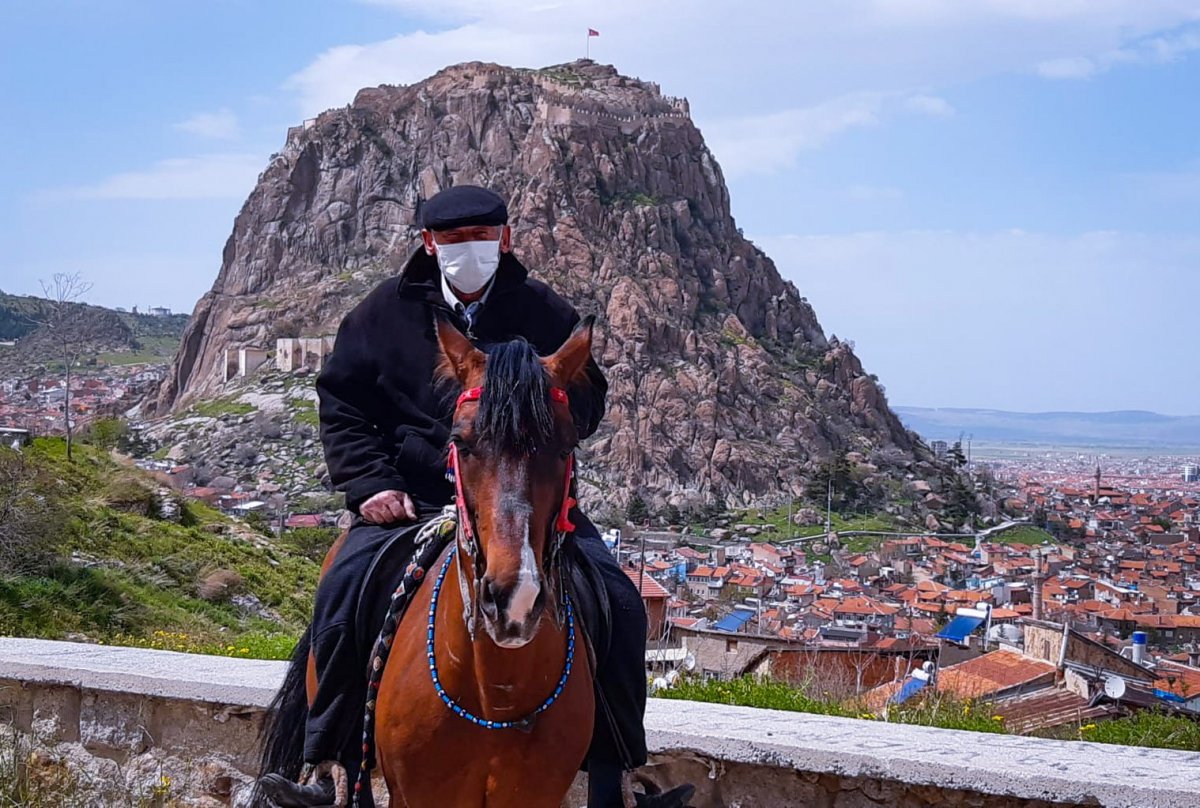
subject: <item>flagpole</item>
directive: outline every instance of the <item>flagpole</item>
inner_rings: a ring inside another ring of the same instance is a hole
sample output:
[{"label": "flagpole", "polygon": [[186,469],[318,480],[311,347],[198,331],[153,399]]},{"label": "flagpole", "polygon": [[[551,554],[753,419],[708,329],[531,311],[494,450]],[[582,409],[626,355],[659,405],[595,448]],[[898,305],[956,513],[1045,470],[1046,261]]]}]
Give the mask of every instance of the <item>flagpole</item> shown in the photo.
[{"label": "flagpole", "polygon": [[590,60],[590,42],[591,34],[589,29],[586,33],[585,40],[586,38],[585,47],[585,59]]}]

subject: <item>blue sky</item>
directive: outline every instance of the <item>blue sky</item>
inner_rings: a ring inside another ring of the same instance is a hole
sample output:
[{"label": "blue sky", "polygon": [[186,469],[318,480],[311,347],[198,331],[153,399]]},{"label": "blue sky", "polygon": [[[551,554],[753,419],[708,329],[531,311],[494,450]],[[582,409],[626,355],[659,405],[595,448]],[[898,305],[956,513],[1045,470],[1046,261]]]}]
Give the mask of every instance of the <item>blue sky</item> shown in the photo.
[{"label": "blue sky", "polygon": [[416,0],[161,3],[148,0],[44,1],[0,8],[0,172],[0,289],[29,294],[53,271],[79,271],[94,284],[90,299],[108,305],[167,305],[185,311],[212,284],[236,212],[289,125],[350,99],[359,86],[416,81],[449,63],[475,59],[538,67],[580,57],[587,26],[601,30],[591,55],[690,99],[694,118],[726,173],[738,222],[813,303],[827,331],[850,340],[897,404],[1030,410],[1139,408],[1179,414],[1200,412],[1196,325],[1200,289],[1200,0],[845,0],[841,2],[614,0],[605,3],[446,0],[432,13]]}]

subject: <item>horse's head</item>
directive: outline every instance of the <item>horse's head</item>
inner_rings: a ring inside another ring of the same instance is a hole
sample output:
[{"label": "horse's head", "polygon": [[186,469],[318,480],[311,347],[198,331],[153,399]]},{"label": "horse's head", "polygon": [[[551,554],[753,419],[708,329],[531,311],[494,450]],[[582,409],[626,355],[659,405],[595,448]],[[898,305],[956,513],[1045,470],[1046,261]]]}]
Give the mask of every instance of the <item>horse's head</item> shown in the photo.
[{"label": "horse's head", "polygon": [[479,553],[474,566],[480,610],[486,631],[498,645],[517,648],[532,640],[544,610],[547,590],[546,561],[565,497],[572,453],[579,439],[564,390],[581,381],[591,352],[592,318],[586,319],[555,354],[542,358],[523,340],[499,344],[486,354],[478,350],[453,326],[439,319],[437,328],[443,356],[442,373],[469,391],[460,397],[453,419],[451,452],[457,454],[457,474],[464,500],[459,513],[475,536]]}]

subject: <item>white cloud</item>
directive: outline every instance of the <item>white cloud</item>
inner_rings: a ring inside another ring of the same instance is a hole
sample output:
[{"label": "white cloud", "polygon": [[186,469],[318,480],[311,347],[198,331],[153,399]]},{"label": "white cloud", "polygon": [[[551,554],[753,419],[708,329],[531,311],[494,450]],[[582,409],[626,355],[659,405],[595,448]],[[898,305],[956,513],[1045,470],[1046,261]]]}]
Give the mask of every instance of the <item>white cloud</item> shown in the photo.
[{"label": "white cloud", "polygon": [[1082,79],[1089,78],[1097,72],[1097,64],[1087,57],[1065,57],[1045,61],[1036,66],[1036,70],[1039,75],[1051,79]]},{"label": "white cloud", "polygon": [[1195,0],[973,0],[847,0],[837,3],[742,0],[735,14],[721,0],[612,0],[603,4],[569,0],[531,6],[518,0],[453,0],[433,7],[422,0],[374,0],[408,15],[430,20],[430,29],[376,42],[347,45],[327,51],[289,80],[306,115],[349,102],[360,87],[414,81],[457,61],[475,59],[538,67],[582,56],[587,26],[603,31],[592,43],[593,58],[615,64],[624,72],[652,78],[670,92],[690,95],[703,105],[717,100],[743,114],[763,114],[773,109],[800,109],[861,92],[895,93],[944,87],[1003,72],[1060,71],[1074,59],[1101,60],[1131,48],[1145,58],[1164,58],[1195,47],[1188,24],[1200,21]]},{"label": "white cloud", "polygon": [[953,107],[943,99],[927,95],[901,95],[891,96],[875,93],[862,93],[839,98],[811,107],[737,119],[716,120],[703,126],[706,141],[717,157],[727,177],[732,179],[751,174],[768,174],[795,166],[801,153],[817,149],[835,136],[852,129],[876,126],[899,112],[908,112],[936,117],[946,117],[954,114]]},{"label": "white cloud", "polygon": [[195,114],[183,121],[176,123],[173,128],[177,130],[202,137],[230,140],[240,137],[240,125],[236,114],[228,108],[223,108],[214,112],[200,112]]},{"label": "white cloud", "polygon": [[44,200],[174,200],[197,199],[243,199],[253,187],[266,162],[261,154],[213,154],[193,157],[164,159],[145,169],[120,173],[94,184],[46,191],[39,196]]},{"label": "white cloud", "polygon": [[1135,40],[1124,46],[1107,51],[1090,58],[1082,56],[1056,58],[1042,62],[1036,68],[1039,75],[1053,79],[1086,79],[1119,65],[1128,64],[1154,65],[1174,62],[1193,50],[1200,50],[1200,26],[1186,26],[1179,29]]},{"label": "white cloud", "polygon": [[1186,25],[1199,19],[1194,0],[1058,0],[912,0],[779,3],[775,0],[742,0],[735,15],[721,0],[615,0],[602,4],[568,0],[530,5],[519,0],[453,0],[433,8],[422,0],[361,0],[392,7],[410,18],[429,19],[429,28],[379,41],[332,47],[286,81],[305,117],[348,103],[363,86],[417,82],[449,64],[476,59],[523,67],[541,67],[582,57],[587,27],[603,31],[591,44],[593,58],[616,65],[623,73],[659,81],[665,93],[689,96],[694,118],[714,144],[714,152],[730,175],[787,169],[800,155],[849,130],[880,125],[895,109],[935,117],[951,117],[956,109],[937,92],[986,76],[1037,71],[1049,77],[1080,77],[1100,65],[1115,64],[1124,49],[1168,54],[1192,47]]},{"label": "white cloud", "polygon": [[727,177],[732,178],[755,173],[768,173],[793,167],[800,152],[818,148],[832,137],[849,129],[874,126],[879,123],[884,99],[877,95],[866,94],[845,97],[812,107],[738,119],[720,120],[704,127],[707,143],[719,159]]},{"label": "white cloud", "polygon": [[913,112],[928,115],[932,117],[950,117],[956,114],[955,108],[947,101],[940,97],[921,94],[916,94],[905,99],[904,104],[905,108]]}]

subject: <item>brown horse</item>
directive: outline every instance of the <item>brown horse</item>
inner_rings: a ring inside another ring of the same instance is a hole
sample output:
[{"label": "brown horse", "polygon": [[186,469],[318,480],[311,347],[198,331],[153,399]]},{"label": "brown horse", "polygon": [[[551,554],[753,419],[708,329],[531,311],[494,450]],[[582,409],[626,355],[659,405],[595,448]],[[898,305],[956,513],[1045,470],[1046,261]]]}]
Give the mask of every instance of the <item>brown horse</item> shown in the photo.
[{"label": "brown horse", "polygon": [[[454,416],[451,456],[459,491],[459,533],[443,581],[421,587],[398,632],[379,692],[376,738],[379,762],[395,807],[458,806],[474,808],[558,808],[591,742],[594,708],[591,672],[572,623],[559,609],[565,607],[553,567],[554,543],[561,540],[569,499],[569,476],[577,436],[564,390],[580,380],[591,350],[591,324],[589,320],[554,355],[540,360],[524,341],[500,345],[485,356],[451,326],[439,324],[444,373],[465,388]],[[434,658],[440,689],[431,680],[426,617],[436,594]],[[580,650],[566,674],[568,648]],[[459,715],[451,703],[481,722]]]},{"label": "brown horse", "polygon": [[[589,317],[552,356],[541,358],[523,341],[500,344],[484,355],[453,327],[438,321],[442,376],[463,386],[453,418],[450,458],[458,492],[458,533],[413,599],[396,632],[375,707],[375,747],[393,808],[538,808],[559,807],[587,751],[592,734],[594,710],[592,678],[579,625],[559,581],[556,547],[569,529],[570,485],[577,435],[565,390],[586,381],[584,370],[591,351],[592,321]],[[304,717],[316,691],[316,670],[306,634],[296,649],[288,676],[273,706],[262,770],[297,776],[296,748],[302,744]],[[322,572],[329,567],[346,537],[343,533],[327,553]],[[346,773],[337,771],[339,801],[346,799]]]}]

